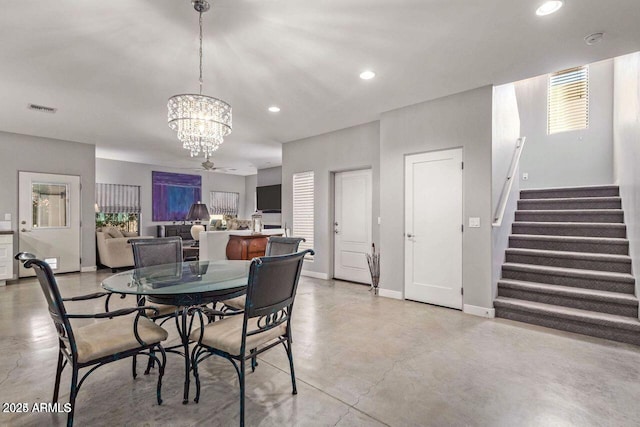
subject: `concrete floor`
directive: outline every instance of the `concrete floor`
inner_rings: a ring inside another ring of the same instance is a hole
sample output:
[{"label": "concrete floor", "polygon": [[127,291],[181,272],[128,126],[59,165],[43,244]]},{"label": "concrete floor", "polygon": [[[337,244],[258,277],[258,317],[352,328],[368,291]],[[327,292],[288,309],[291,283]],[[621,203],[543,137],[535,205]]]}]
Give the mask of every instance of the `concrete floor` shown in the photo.
[{"label": "concrete floor", "polygon": [[[263,355],[257,370],[247,376],[247,425],[256,426],[427,426],[566,426],[631,426],[640,424],[640,347],[498,319],[489,320],[438,307],[372,296],[363,285],[302,278],[294,310],[294,355],[298,384],[298,396],[292,396],[286,354],[280,346]],[[152,426],[237,425],[239,406],[236,373],[229,362],[212,358],[203,364],[201,403],[181,404],[183,365],[178,355],[168,355],[168,365],[163,384],[164,403],[159,407],[155,401],[156,373],[132,380],[130,359],[113,363],[94,372],[80,390],[76,412],[76,426]],[[57,338],[36,280],[24,280],[19,284],[0,288],[0,402],[50,402],[54,381]],[[61,275],[58,279],[64,296],[84,294],[100,290],[99,282],[110,272]],[[39,413],[13,414],[0,412],[0,425],[64,425],[67,415]],[[68,305],[70,313],[102,309],[100,303],[75,302]],[[62,375],[61,402],[68,401],[69,371]],[[178,338],[173,325],[167,325],[171,340]],[[117,302],[119,306],[131,306],[132,297]]]}]

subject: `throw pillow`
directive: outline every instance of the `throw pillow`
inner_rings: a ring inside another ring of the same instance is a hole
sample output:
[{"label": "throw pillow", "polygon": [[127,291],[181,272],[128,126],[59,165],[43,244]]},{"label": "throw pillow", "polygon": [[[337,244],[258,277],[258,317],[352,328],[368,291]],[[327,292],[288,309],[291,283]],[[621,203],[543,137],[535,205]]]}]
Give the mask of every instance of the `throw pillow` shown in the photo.
[{"label": "throw pillow", "polygon": [[124,231],[121,233],[125,236],[123,237],[138,237],[138,233],[133,231]]},{"label": "throw pillow", "polygon": [[118,238],[125,237],[121,231],[121,230],[115,227],[112,227],[107,230],[107,234],[108,234],[113,238]]}]

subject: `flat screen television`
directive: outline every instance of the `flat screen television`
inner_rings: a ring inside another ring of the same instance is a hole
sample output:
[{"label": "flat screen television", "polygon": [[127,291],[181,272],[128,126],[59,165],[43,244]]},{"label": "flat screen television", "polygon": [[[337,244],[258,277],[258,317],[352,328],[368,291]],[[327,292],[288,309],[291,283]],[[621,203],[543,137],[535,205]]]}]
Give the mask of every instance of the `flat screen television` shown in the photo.
[{"label": "flat screen television", "polygon": [[271,185],[269,186],[262,186],[256,188],[257,198],[257,209],[261,211],[266,213],[273,212],[281,212],[281,185]]}]

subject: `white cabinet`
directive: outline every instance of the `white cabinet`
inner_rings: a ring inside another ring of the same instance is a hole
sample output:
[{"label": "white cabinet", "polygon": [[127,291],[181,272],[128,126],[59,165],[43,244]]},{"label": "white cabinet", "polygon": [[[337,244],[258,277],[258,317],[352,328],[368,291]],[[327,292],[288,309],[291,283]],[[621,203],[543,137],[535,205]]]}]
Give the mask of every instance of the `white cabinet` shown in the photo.
[{"label": "white cabinet", "polygon": [[2,234],[0,237],[0,285],[5,285],[7,279],[13,279],[13,258],[12,254],[13,250],[13,235],[9,234]]}]

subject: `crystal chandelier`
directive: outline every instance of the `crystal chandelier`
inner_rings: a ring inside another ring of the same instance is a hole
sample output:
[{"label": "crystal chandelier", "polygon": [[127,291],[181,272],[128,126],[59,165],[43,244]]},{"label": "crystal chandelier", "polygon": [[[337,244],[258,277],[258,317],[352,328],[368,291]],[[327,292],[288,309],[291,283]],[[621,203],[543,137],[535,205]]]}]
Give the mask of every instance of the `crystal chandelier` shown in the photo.
[{"label": "crystal chandelier", "polygon": [[230,105],[222,100],[208,96],[202,94],[203,80],[202,73],[203,51],[202,47],[203,41],[202,31],[203,13],[209,10],[210,6],[206,0],[192,0],[193,7],[199,14],[199,41],[200,45],[199,52],[199,94],[181,94],[172,96],[168,101],[168,124],[171,129],[177,132],[178,139],[183,142],[183,148],[189,150],[192,157],[202,153],[208,158],[223,142],[224,137],[230,134],[232,129],[232,109]]}]

